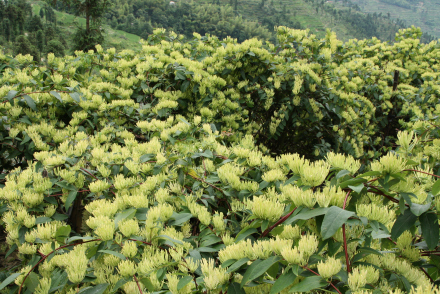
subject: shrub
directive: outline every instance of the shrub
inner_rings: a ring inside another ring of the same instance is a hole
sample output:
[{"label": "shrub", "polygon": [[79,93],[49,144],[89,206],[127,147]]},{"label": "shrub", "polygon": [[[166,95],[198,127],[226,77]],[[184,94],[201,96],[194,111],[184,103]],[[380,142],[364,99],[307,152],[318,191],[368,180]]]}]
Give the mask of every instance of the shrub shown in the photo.
[{"label": "shrub", "polygon": [[[422,60],[437,53],[434,44],[423,46],[405,36],[416,30],[401,32],[400,41],[390,47],[375,40],[339,44],[331,33],[321,42],[303,32],[279,28],[280,49],[262,48],[257,39],[238,44],[233,41],[206,37],[182,44],[175,35],[159,31],[146,42],[142,52],[103,50],[58,58],[49,54],[46,67],[33,64],[31,56],[17,56],[3,72],[0,111],[5,118],[1,123],[5,185],[0,191],[2,218],[7,234],[8,255],[16,250],[24,263],[7,277],[1,276],[0,289],[7,293],[117,293],[169,292],[174,293],[271,293],[298,292],[378,293],[387,292],[437,293],[433,287],[439,274],[437,250],[439,235],[438,219],[440,182],[436,181],[440,156],[436,101],[435,65],[429,68]],[[397,133],[381,154],[356,158],[358,151],[378,148],[367,140],[353,152],[343,146],[353,146],[364,134],[379,135],[398,123],[406,129]],[[310,147],[306,156],[296,153],[271,154],[266,147],[282,140],[304,140],[304,146],[315,146],[315,136],[325,141],[319,152],[335,148],[314,160]],[[396,50],[410,67],[421,63],[408,78],[409,69],[398,67],[400,84],[392,91],[397,61],[389,62],[386,68],[378,68],[376,55],[388,58],[384,48]],[[296,133],[279,133],[287,138],[276,137],[279,126],[270,125],[273,117],[305,123]],[[286,105],[283,116],[271,112],[290,103],[282,97],[284,91],[297,91],[300,103],[289,112]],[[360,82],[353,73],[386,77],[391,84]],[[365,131],[366,119],[357,113],[370,105],[377,126]],[[332,138],[347,138],[359,134],[340,148],[353,155],[337,152],[337,145],[330,144]],[[380,98],[356,95],[352,101],[349,92],[380,93]],[[310,99],[327,99],[326,93],[333,96],[327,103],[311,105]],[[263,74],[267,74],[267,89],[257,86]],[[318,75],[325,65],[330,74],[328,81]],[[327,135],[316,136],[311,130],[329,129]],[[339,74],[352,80],[336,82]],[[427,97],[408,99],[416,92]],[[332,125],[336,120],[340,122],[337,129]]]}]

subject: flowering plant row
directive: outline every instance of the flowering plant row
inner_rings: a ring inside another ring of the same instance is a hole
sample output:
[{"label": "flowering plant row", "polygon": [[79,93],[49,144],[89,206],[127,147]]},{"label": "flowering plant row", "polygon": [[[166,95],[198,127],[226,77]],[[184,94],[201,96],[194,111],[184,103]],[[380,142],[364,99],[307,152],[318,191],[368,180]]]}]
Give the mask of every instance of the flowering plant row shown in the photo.
[{"label": "flowering plant row", "polygon": [[[401,32],[397,44],[389,45],[373,40],[341,44],[330,32],[326,40],[319,41],[305,32],[278,28],[280,47],[262,48],[257,39],[238,44],[233,41],[204,37],[185,44],[159,31],[146,42],[141,52],[104,50],[98,45],[96,53],[77,53],[77,57],[56,58],[49,54],[47,67],[32,64],[26,55],[10,60],[2,75],[1,99],[2,165],[7,172],[0,194],[2,221],[7,233],[8,255],[17,252],[24,264],[0,276],[0,291],[7,293],[278,293],[297,292],[376,293],[439,293],[435,287],[440,268],[438,256],[440,193],[439,169],[440,145],[436,100],[436,69],[424,60],[437,54],[436,44],[419,45],[415,28]],[[305,137],[304,146],[317,146],[318,158],[312,161],[313,154],[284,153],[274,156],[268,150],[284,136],[294,140]],[[395,146],[383,144],[391,151],[380,155],[364,136],[388,135],[384,117],[395,119],[390,126],[406,129],[396,133]],[[392,58],[385,50],[400,50],[399,84],[384,84],[375,78],[394,79],[397,59],[389,62],[386,68],[377,59]],[[353,73],[377,75],[372,81],[359,81]],[[332,96],[331,101],[311,105],[310,100]],[[274,126],[272,117],[278,117],[287,124]],[[324,132],[317,137],[324,143],[318,146],[313,130]],[[302,131],[300,126],[306,122],[309,140]],[[298,122],[296,133],[286,132]],[[362,128],[370,123],[373,129]]]}]

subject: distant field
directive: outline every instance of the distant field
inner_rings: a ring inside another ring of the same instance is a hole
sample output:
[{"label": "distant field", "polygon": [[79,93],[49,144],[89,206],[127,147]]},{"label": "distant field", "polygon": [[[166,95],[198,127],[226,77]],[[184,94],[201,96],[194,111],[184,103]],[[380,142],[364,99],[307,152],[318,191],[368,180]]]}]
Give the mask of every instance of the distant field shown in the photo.
[{"label": "distant field", "polygon": [[411,4],[411,9],[404,8],[377,0],[350,0],[354,3],[358,4],[362,11],[368,12],[385,14],[390,13],[391,18],[398,18],[406,21],[407,25],[414,25],[421,28],[423,32],[429,33],[437,37],[440,37],[440,0],[421,0],[418,2],[413,3],[409,1],[405,3]]},{"label": "distant field", "polygon": [[[114,30],[107,25],[103,25],[106,34],[105,37],[105,43],[101,45],[106,48],[114,47],[118,49],[139,49],[141,48],[139,36],[122,31],[118,30]],[[69,14],[63,12],[55,11],[57,19],[57,24],[64,34],[66,38],[69,38],[74,32],[77,25],[85,26],[85,18],[81,17],[77,17],[73,15]],[[44,2],[39,1],[30,2],[34,13],[38,14]]]},{"label": "distant field", "polygon": [[[347,41],[356,37],[348,23],[341,21],[335,21],[332,15],[320,9],[317,13],[315,4],[304,0],[264,0],[264,5],[265,9],[261,9],[260,5],[263,0],[238,0],[238,13],[246,19],[252,21],[261,20],[268,11],[284,11],[293,22],[299,21],[302,27],[310,30],[311,34],[315,34],[320,38],[324,38],[327,27],[335,32],[340,40]],[[324,1],[329,3],[325,4],[326,6],[336,10],[347,10],[349,9],[341,4],[343,2],[333,1]],[[383,39],[389,35],[382,32],[387,30],[389,25],[383,22],[379,38]],[[231,0],[220,0],[219,3],[223,5],[229,5]],[[199,3],[212,3],[212,0],[195,0]]]}]

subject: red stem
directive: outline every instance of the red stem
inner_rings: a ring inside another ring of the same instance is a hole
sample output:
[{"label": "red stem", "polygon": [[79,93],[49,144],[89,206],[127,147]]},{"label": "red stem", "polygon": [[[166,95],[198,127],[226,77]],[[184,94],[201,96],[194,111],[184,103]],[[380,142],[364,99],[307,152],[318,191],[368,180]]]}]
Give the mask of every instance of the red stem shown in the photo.
[{"label": "red stem", "polygon": [[223,193],[224,193],[223,190],[210,183],[209,183],[202,179],[194,176],[188,173],[184,173],[190,176],[194,179],[205,183],[206,184],[207,184],[213,188]]},{"label": "red stem", "polygon": [[81,170],[87,173],[91,176],[97,180],[99,179],[91,173],[85,169],[84,168],[80,168]]},{"label": "red stem", "polygon": [[419,267],[422,272],[429,278],[432,284],[434,284],[434,279],[433,281],[432,277],[425,271],[426,270],[421,267]]},{"label": "red stem", "polygon": [[269,233],[276,227],[280,224],[287,220],[293,213],[297,208],[296,206],[292,211],[285,216],[281,218],[273,225],[266,229],[260,237],[260,238],[264,238]]},{"label": "red stem", "polygon": [[[347,271],[349,273],[351,272],[350,263],[348,254],[348,250],[347,243],[346,235],[345,222],[342,226],[343,237],[344,249],[346,261]],[[348,198],[351,192],[351,191],[352,190],[348,191],[345,197],[342,209],[346,210],[345,209],[347,201]]]},{"label": "red stem", "polygon": [[[303,268],[309,271],[318,276],[320,276],[320,275],[311,269],[306,266],[303,266]],[[343,294],[333,285],[333,283],[327,281],[339,294]]]},{"label": "red stem", "polygon": [[102,239],[93,239],[95,240],[83,241],[72,244],[64,245],[57,248],[48,254],[42,257],[42,259],[35,264],[28,273],[27,273],[22,282],[19,289],[18,294],[20,294],[24,283],[27,278],[32,271],[42,262],[50,255],[54,252],[60,249],[66,248],[67,247],[74,246],[82,244],[92,242],[99,241]]},{"label": "red stem", "polygon": [[435,175],[430,173],[418,170],[410,169],[406,169],[403,171],[410,171],[417,172],[433,176],[434,177],[440,178],[440,176]]},{"label": "red stem", "polygon": [[144,294],[143,293],[140,286],[138,281],[135,275],[133,275],[135,281],[138,287],[140,294]]}]

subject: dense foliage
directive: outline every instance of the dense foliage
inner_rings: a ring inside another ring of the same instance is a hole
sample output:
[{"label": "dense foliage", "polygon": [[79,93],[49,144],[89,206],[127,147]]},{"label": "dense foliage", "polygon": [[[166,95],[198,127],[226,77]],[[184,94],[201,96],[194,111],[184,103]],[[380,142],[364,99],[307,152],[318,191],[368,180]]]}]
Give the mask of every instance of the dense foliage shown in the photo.
[{"label": "dense foliage", "polygon": [[[53,9],[47,5],[41,8],[38,16],[33,13],[31,4],[24,0],[19,0],[15,1],[0,1],[0,46],[7,48],[15,54],[13,55],[22,54],[24,55],[29,54],[33,56],[35,61],[39,60],[41,56],[50,52],[54,53],[58,56],[63,56],[66,45],[66,42],[63,37],[57,34],[56,23],[56,17]],[[54,48],[54,43],[59,48]]]},{"label": "dense foliage", "polygon": [[6,293],[148,293],[272,293],[333,291],[339,293],[438,293],[433,287],[440,275],[438,252],[440,199],[439,164],[440,155],[437,57],[440,53],[437,43],[419,44],[420,31],[414,28],[400,31],[392,45],[374,39],[341,43],[330,30],[322,41],[304,31],[278,27],[277,32],[278,46],[252,39],[239,44],[236,40],[196,35],[190,42],[181,42],[181,37],[158,30],[144,42],[141,52],[104,50],[98,45],[95,51],[58,58],[50,53],[44,66],[32,63],[32,57],[19,55],[12,59],[2,55],[0,99],[1,164],[5,181],[0,193],[2,220],[7,233],[8,255],[16,251],[24,262],[20,267],[0,275],[0,290]]},{"label": "dense foliage", "polygon": [[[112,27],[138,35],[146,39],[152,32],[154,28],[165,28],[184,35],[190,39],[194,31],[202,35],[208,33],[222,39],[227,36],[235,37],[240,42],[253,37],[264,38],[276,43],[276,33],[272,32],[275,26],[285,26],[298,29],[305,27],[310,27],[310,22],[320,23],[324,27],[331,27],[344,32],[346,39],[353,38],[361,39],[376,37],[381,40],[393,41],[395,33],[401,28],[407,27],[403,21],[390,19],[388,15],[380,13],[361,13],[358,6],[346,0],[343,5],[335,5],[332,1],[312,0],[285,2],[279,0],[227,1],[192,2],[176,1],[136,0],[121,1],[117,0],[105,16],[107,21]],[[421,41],[427,43],[433,40],[432,36],[425,33]],[[323,35],[326,31],[313,26],[316,30],[311,31]]]}]

